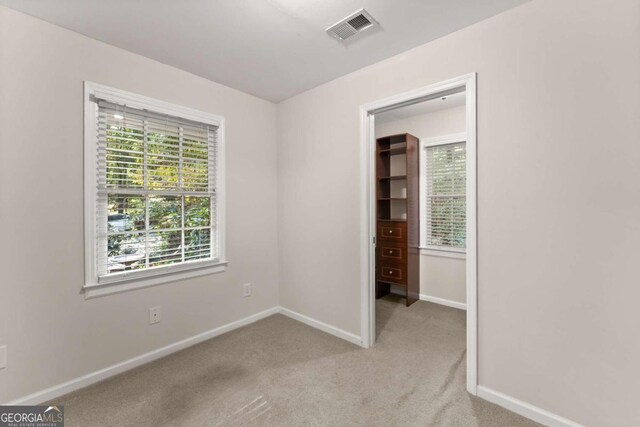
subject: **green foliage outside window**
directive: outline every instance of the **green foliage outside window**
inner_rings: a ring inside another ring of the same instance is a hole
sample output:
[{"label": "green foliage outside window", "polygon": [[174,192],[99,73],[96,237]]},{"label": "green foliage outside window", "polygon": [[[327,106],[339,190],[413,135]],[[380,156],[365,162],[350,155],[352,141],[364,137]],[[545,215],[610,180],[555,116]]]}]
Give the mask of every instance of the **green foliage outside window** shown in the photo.
[{"label": "green foliage outside window", "polygon": [[[144,130],[142,122],[129,118],[126,125],[108,125],[106,131],[106,185],[111,189],[107,202],[107,251],[110,262],[109,271],[149,267],[174,263],[192,259],[206,258],[210,256],[211,197],[201,195],[169,194],[176,190],[205,192],[209,191],[209,154],[207,145],[194,137],[189,138],[189,133],[196,134],[200,129],[186,129],[180,144],[182,129],[170,126]],[[145,195],[121,193],[117,189],[149,190]]]}]

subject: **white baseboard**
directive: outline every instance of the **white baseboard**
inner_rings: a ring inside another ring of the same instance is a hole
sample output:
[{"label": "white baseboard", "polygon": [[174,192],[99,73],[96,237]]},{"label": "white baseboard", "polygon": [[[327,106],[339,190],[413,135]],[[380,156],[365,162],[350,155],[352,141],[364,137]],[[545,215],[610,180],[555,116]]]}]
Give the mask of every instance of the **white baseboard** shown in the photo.
[{"label": "white baseboard", "polygon": [[279,307],[279,312],[288,317],[306,324],[327,333],[350,342],[359,346],[364,346],[361,337],[312,318],[304,315],[283,307]]},{"label": "white baseboard", "polygon": [[103,380],[186,348],[270,316],[279,312],[279,307],[274,307],[269,309],[199,334],[111,366],[100,370],[15,400],[5,405],[32,405],[39,404]]},{"label": "white baseboard", "polygon": [[362,341],[360,337],[312,318],[282,307],[274,307],[269,309],[177,342],[105,368],[15,400],[5,404],[8,405],[34,405],[48,401],[140,366],[189,347],[278,313],[355,344],[362,347]]},{"label": "white baseboard", "polygon": [[431,296],[424,294],[420,294],[420,300],[426,301],[462,310],[466,310],[467,308],[466,304],[446,299]]},{"label": "white baseboard", "polygon": [[[86,375],[15,400],[5,405],[33,405],[45,402],[147,363],[241,327],[278,313],[345,340],[362,347],[362,341],[361,337],[286,308],[280,306],[269,309],[169,345]],[[547,411],[483,386],[478,386],[477,395],[482,398],[530,419],[545,425],[553,427],[584,427],[577,423]],[[446,300],[420,295],[421,299],[428,301],[464,309],[464,304]]]},{"label": "white baseboard", "polygon": [[570,420],[504,394],[493,390],[483,386],[477,386],[477,396],[539,423],[551,427],[583,427],[582,425]]}]

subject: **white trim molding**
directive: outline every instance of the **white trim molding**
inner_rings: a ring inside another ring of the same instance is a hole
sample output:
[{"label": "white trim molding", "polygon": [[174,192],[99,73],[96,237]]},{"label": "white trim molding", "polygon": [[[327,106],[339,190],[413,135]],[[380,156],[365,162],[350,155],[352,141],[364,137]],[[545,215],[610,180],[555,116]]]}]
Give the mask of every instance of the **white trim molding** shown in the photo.
[{"label": "white trim molding", "polygon": [[169,272],[153,277],[140,278],[125,282],[118,282],[110,284],[98,285],[86,285],[84,288],[85,299],[90,299],[113,294],[144,288],[170,282],[174,282],[191,278],[223,272],[226,270],[227,262],[219,262],[199,268],[181,271]]},{"label": "white trim molding", "polygon": [[426,256],[446,258],[450,258],[464,260],[466,259],[466,252],[461,251],[437,250],[427,247],[425,248],[420,248],[421,255]]},{"label": "white trim molding", "polygon": [[467,310],[467,305],[464,303],[446,299],[427,295],[425,294],[419,294],[420,300],[429,302],[445,306],[462,310]]},{"label": "white trim molding", "polygon": [[376,149],[374,140],[375,136],[375,116],[363,105],[360,110],[361,137],[360,152],[360,252],[361,318],[361,328],[362,346],[366,348],[373,346],[376,337],[375,324],[375,282],[375,246],[374,242],[376,230],[375,213],[375,159],[374,154]]},{"label": "white trim molding", "polygon": [[540,408],[484,386],[478,386],[477,391],[477,396],[488,401],[498,405],[511,411],[534,421],[550,427],[584,427],[583,425]]},{"label": "white trim molding", "polygon": [[279,313],[319,330],[342,339],[363,347],[363,341],[361,337],[328,324],[304,315],[289,309],[283,307],[279,307]]},{"label": "white trim molding", "polygon": [[428,147],[443,145],[465,142],[467,135],[465,131],[460,133],[449,134],[433,137],[420,139],[421,148]]},{"label": "white trim molding", "polygon": [[476,120],[477,116],[476,91],[476,72],[362,105],[360,111],[360,245],[361,327],[362,347],[369,347],[375,343],[375,218],[374,214],[375,188],[375,168],[374,164],[375,136],[375,114],[380,112],[437,98],[445,94],[456,93],[464,91],[466,112],[466,141],[467,161],[466,165],[467,179],[466,195],[467,199],[466,295],[467,307],[467,391],[475,395],[477,391],[477,228],[476,148],[477,140]]},{"label": "white trim molding", "polygon": [[280,312],[278,307],[271,308],[210,330],[138,356],[63,383],[9,402],[5,405],[36,405],[58,397],[106,379],[189,347],[250,324]]}]

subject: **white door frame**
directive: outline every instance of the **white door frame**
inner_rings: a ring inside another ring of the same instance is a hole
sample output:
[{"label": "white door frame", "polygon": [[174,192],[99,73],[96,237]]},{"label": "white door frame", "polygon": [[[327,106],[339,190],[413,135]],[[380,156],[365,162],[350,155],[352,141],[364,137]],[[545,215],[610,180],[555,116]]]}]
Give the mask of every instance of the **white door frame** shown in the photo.
[{"label": "white door frame", "polygon": [[466,96],[466,141],[467,161],[466,167],[467,187],[467,248],[466,259],[467,333],[467,392],[477,395],[477,193],[476,162],[477,156],[476,115],[476,72],[362,105],[360,109],[361,123],[361,160],[360,199],[361,213],[360,217],[361,251],[361,328],[362,347],[369,348],[375,341],[375,248],[374,243],[375,233],[375,150],[375,114],[388,110],[426,100],[464,89]]}]

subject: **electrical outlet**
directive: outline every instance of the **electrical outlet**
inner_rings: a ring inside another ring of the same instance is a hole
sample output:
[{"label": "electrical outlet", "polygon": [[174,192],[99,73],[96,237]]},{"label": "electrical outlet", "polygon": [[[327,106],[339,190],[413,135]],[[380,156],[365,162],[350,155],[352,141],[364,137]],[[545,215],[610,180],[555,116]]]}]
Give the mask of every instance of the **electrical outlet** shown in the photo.
[{"label": "electrical outlet", "polygon": [[251,288],[251,283],[247,283],[243,285],[243,297],[247,297],[251,296],[252,291]]},{"label": "electrical outlet", "polygon": [[5,345],[0,347],[0,369],[6,368],[7,366],[7,346]]},{"label": "electrical outlet", "polygon": [[161,308],[160,306],[157,306],[149,308],[149,325],[152,325],[160,322],[161,320]]}]

